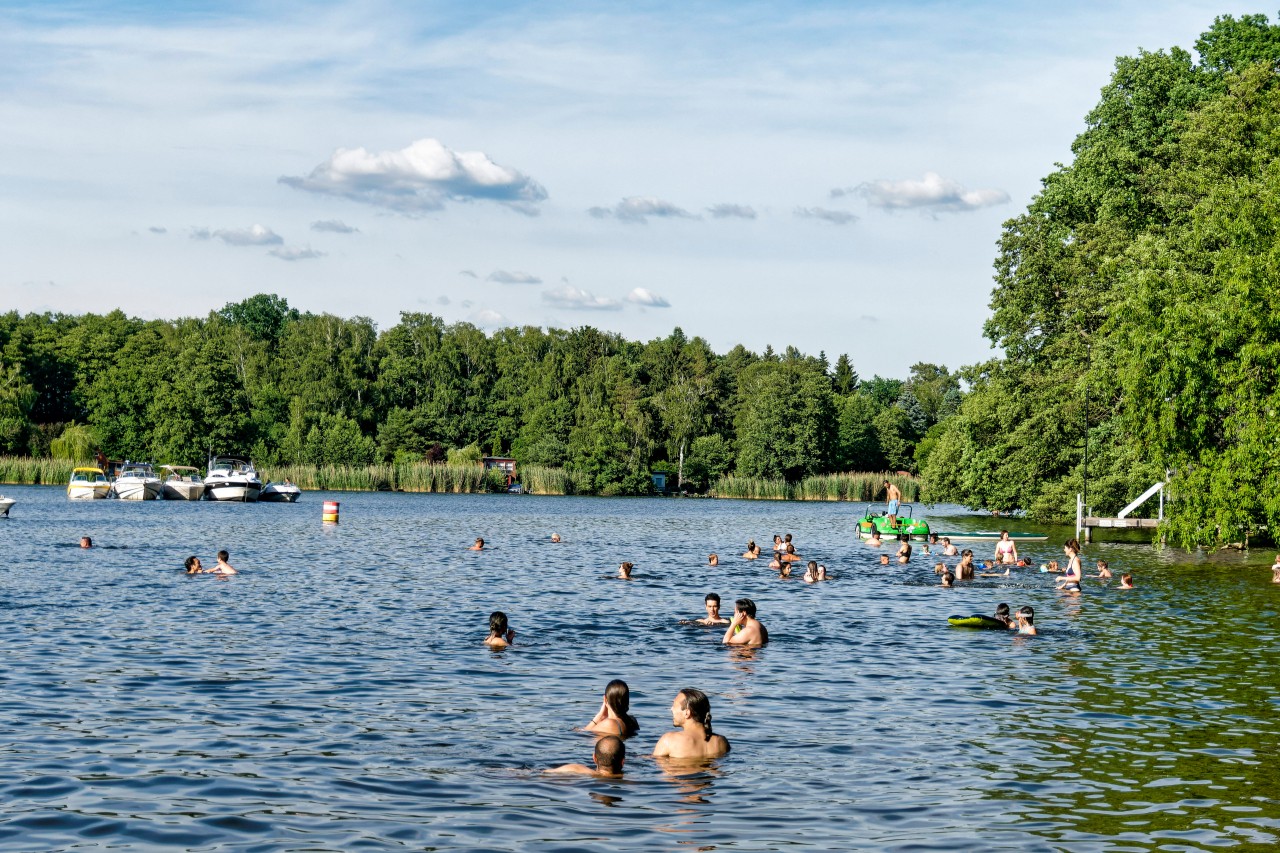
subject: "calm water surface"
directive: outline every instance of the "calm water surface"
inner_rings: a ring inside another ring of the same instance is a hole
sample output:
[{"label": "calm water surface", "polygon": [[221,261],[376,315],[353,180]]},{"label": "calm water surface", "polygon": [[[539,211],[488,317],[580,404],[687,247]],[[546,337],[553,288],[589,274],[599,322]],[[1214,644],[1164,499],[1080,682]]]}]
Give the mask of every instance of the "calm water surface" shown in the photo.
[{"label": "calm water surface", "polygon": [[[68,502],[59,488],[5,487],[20,502],[0,527],[0,849],[477,850],[802,850],[895,849],[1145,850],[1274,849],[1280,844],[1280,656],[1270,554],[1193,555],[1136,544],[1093,545],[1085,554],[1136,574],[1138,589],[1125,593],[1091,580],[1077,599],[1054,593],[1052,577],[1033,570],[941,590],[927,558],[885,568],[851,534],[851,504],[308,493],[298,505]],[[642,732],[630,742],[625,782],[542,776],[542,767],[590,759],[591,738],[573,730],[595,714],[606,681],[627,679]],[[670,723],[670,700],[685,685],[705,689],[733,753],[711,766],[675,776],[644,756]],[[703,594],[754,598],[773,641],[755,654],[721,647],[720,632],[677,624],[700,614]],[[800,552],[828,564],[837,579],[809,586],[738,558],[749,537],[765,545],[774,533],[793,532]],[[947,615],[992,611],[999,601],[1035,606],[1041,637],[948,628]],[[480,645],[491,609],[508,612],[520,646],[496,653]],[[228,580],[181,574],[182,559],[196,553],[209,565],[222,547],[242,574]],[[990,528],[991,520],[939,506],[927,513],[936,528]],[[1037,562],[1058,557],[1065,529],[1022,550]],[[342,501],[340,527],[320,524],[322,499]],[[624,558],[638,565],[634,582],[605,579]],[[481,554],[463,550],[478,535],[493,546]],[[725,559],[718,569],[705,565],[712,549]],[[74,547],[87,533],[99,548]]]}]

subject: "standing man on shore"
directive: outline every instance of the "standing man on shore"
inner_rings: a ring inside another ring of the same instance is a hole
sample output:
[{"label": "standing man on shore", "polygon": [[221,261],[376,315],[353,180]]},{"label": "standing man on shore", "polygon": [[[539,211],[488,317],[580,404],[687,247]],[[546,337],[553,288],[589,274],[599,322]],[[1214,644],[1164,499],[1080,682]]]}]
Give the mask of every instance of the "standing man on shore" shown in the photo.
[{"label": "standing man on shore", "polygon": [[898,487],[888,480],[884,480],[884,485],[886,489],[886,497],[888,509],[887,513],[889,524],[896,529],[897,526],[897,514],[902,498],[902,494]]}]

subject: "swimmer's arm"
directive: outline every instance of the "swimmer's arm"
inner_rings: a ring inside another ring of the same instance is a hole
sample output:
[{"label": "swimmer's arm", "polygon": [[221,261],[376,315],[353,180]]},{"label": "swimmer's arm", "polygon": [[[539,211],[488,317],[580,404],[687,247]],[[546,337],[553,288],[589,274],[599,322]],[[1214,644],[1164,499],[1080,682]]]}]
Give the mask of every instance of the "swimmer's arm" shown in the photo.
[{"label": "swimmer's arm", "polygon": [[569,774],[596,775],[593,769],[581,764],[572,763],[548,769],[544,773],[557,774]]}]

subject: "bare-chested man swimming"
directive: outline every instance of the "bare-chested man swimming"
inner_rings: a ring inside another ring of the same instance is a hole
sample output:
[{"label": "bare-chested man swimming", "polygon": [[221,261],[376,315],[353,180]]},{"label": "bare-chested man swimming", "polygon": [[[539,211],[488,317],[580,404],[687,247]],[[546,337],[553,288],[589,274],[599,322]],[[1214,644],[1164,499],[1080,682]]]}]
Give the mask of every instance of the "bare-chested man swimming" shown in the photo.
[{"label": "bare-chested man swimming", "polygon": [[621,777],[626,754],[625,744],[618,736],[608,735],[597,740],[593,753],[594,768],[575,763],[568,764],[548,769],[546,773],[570,773],[615,778]]},{"label": "bare-chested man swimming", "polygon": [[730,751],[730,745],[725,737],[713,733],[709,699],[701,690],[686,688],[678,693],[671,706],[673,724],[678,730],[665,733],[655,746],[653,756],[660,758],[683,759],[704,759],[721,757]]},{"label": "bare-chested man swimming", "polygon": [[705,595],[704,604],[706,612],[705,617],[692,621],[696,624],[707,626],[712,626],[725,625],[729,624],[730,620],[720,615],[721,598],[717,593],[712,592]]},{"label": "bare-chested man swimming", "polygon": [[756,606],[754,602],[746,597],[735,601],[735,613],[723,638],[722,643],[731,645],[762,646],[768,642],[768,631],[756,618]]}]

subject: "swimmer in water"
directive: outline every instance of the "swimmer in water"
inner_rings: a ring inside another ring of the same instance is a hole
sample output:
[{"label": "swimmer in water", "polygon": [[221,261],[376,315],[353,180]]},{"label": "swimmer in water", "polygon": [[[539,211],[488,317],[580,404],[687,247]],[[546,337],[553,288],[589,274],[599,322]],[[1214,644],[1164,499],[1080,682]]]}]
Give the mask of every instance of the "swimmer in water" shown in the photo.
[{"label": "swimmer in water", "polygon": [[701,690],[686,688],[678,693],[671,706],[672,720],[676,730],[664,734],[655,746],[653,753],[654,757],[677,759],[705,759],[721,757],[729,752],[731,747],[726,738],[713,732],[711,711],[708,697]]},{"label": "swimmer in water", "polygon": [[702,619],[694,620],[696,624],[707,626],[716,626],[729,624],[730,620],[720,615],[721,598],[717,593],[712,592],[705,595],[704,604],[706,614]]},{"label": "swimmer in water", "polygon": [[959,552],[958,548],[951,541],[948,537],[943,537],[942,540],[943,546],[943,550],[942,552],[944,556],[957,556]]},{"label": "swimmer in water", "polygon": [[774,551],[773,558],[769,564],[769,568],[777,569],[781,567],[783,563],[781,551]]},{"label": "swimmer in water", "polygon": [[879,531],[873,526],[869,537],[866,544],[871,547],[880,547],[882,544],[882,540]]},{"label": "swimmer in water", "polygon": [[1019,634],[1032,635],[1037,635],[1038,632],[1034,624],[1034,611],[1032,607],[1028,605],[1020,608],[1015,614],[1016,622],[1016,627]]},{"label": "swimmer in water", "polygon": [[827,567],[823,564],[819,564],[818,569],[818,580],[827,580],[829,579]]},{"label": "swimmer in water", "polygon": [[468,548],[468,550],[475,551],[482,551],[485,544],[483,538],[477,537],[473,545]]},{"label": "swimmer in water", "polygon": [[756,618],[756,605],[751,599],[743,598],[735,601],[735,612],[722,640],[725,645],[762,646],[768,642],[768,631]]},{"label": "swimmer in water", "polygon": [[746,551],[742,555],[743,559],[753,560],[759,558],[761,549],[753,540],[749,540]]},{"label": "swimmer in water", "polygon": [[994,558],[997,563],[1004,564],[1010,564],[1017,563],[1019,558],[1017,552],[1016,543],[1011,540],[1008,530],[1000,530],[1000,538],[997,542],[995,548]]},{"label": "swimmer in water", "polygon": [[784,578],[782,579],[790,578],[793,563],[787,562],[779,569],[779,578]]},{"label": "swimmer in water", "polygon": [[782,537],[774,533],[773,540],[772,550],[776,552],[781,552],[785,546]]},{"label": "swimmer in water", "polygon": [[584,730],[603,735],[612,735],[624,739],[635,735],[638,730],[638,724],[634,717],[629,714],[629,688],[625,681],[615,678],[607,684],[600,709]]},{"label": "swimmer in water", "polygon": [[193,574],[204,573],[204,570],[198,557],[194,556],[191,556],[186,559],[184,563],[186,570],[186,574]]},{"label": "swimmer in water", "polygon": [[713,567],[718,566],[719,562],[718,554],[714,553],[711,553],[708,558],[708,565]]},{"label": "swimmer in water", "polygon": [[794,545],[790,543],[787,543],[785,552],[781,556],[781,560],[789,563],[799,561],[803,558],[796,553]]},{"label": "swimmer in water", "polygon": [[632,580],[632,571],[634,567],[633,563],[629,562],[622,562],[620,565],[617,577],[620,579],[628,580]]},{"label": "swimmer in water", "polygon": [[92,547],[92,541],[91,537],[87,536],[82,536],[80,540],[80,548],[87,549]]},{"label": "swimmer in water", "polygon": [[961,554],[961,559],[955,570],[955,575],[957,580],[970,580],[974,578],[975,567],[972,549],[965,549]]},{"label": "swimmer in water", "polygon": [[1089,577],[1100,579],[1109,579],[1113,577],[1113,575],[1106,560],[1098,560],[1096,565],[1098,573]]},{"label": "swimmer in water", "polygon": [[943,573],[941,580],[941,586],[945,588],[950,588],[954,586],[955,576],[952,572],[948,570]]},{"label": "swimmer in water", "polygon": [[879,558],[879,565],[890,565],[890,558],[888,554],[881,554]]},{"label": "swimmer in water", "polygon": [[560,543],[561,539],[560,535],[554,532],[551,534],[550,541],[553,543]]},{"label": "swimmer in water", "polygon": [[994,618],[999,621],[1007,628],[1016,630],[1018,626],[1010,614],[1010,609],[1008,603],[999,603],[995,611]]},{"label": "swimmer in water", "polygon": [[626,755],[625,743],[618,736],[608,735],[597,740],[593,752],[594,769],[575,762],[548,769],[546,773],[589,775],[608,778],[621,778]]},{"label": "swimmer in water", "polygon": [[805,583],[813,583],[820,579],[818,575],[818,565],[816,561],[810,560],[807,564],[805,573],[803,579]]},{"label": "swimmer in water", "polygon": [[1280,554],[1277,554],[1272,566],[1273,578],[1273,583],[1280,583]]},{"label": "swimmer in water", "polygon": [[228,564],[229,554],[226,550],[222,550],[217,553],[217,563],[213,569],[209,570],[209,573],[221,575],[233,575],[238,574],[237,570]]},{"label": "swimmer in water", "polygon": [[897,552],[897,562],[901,564],[909,563],[911,557],[912,549],[910,542],[910,537],[906,534],[902,534],[899,538],[901,544]]},{"label": "swimmer in water", "polygon": [[1132,589],[1134,588],[1132,575],[1129,572],[1121,575],[1119,589]]},{"label": "swimmer in water", "polygon": [[922,554],[927,555],[931,555],[931,549],[938,546],[939,542],[939,538],[937,534],[930,533],[922,549]]},{"label": "swimmer in water", "polygon": [[936,575],[940,576],[946,573],[947,568],[943,562],[939,562],[935,564],[934,571]]},{"label": "swimmer in water", "polygon": [[1079,555],[1080,545],[1076,539],[1070,539],[1064,545],[1064,552],[1068,558],[1068,564],[1062,576],[1057,580],[1057,590],[1078,594],[1081,590],[1082,570],[1081,560]]},{"label": "swimmer in water", "polygon": [[503,611],[494,611],[489,618],[489,635],[484,639],[484,644],[492,648],[505,648],[513,644],[516,632],[508,627],[508,618]]}]

